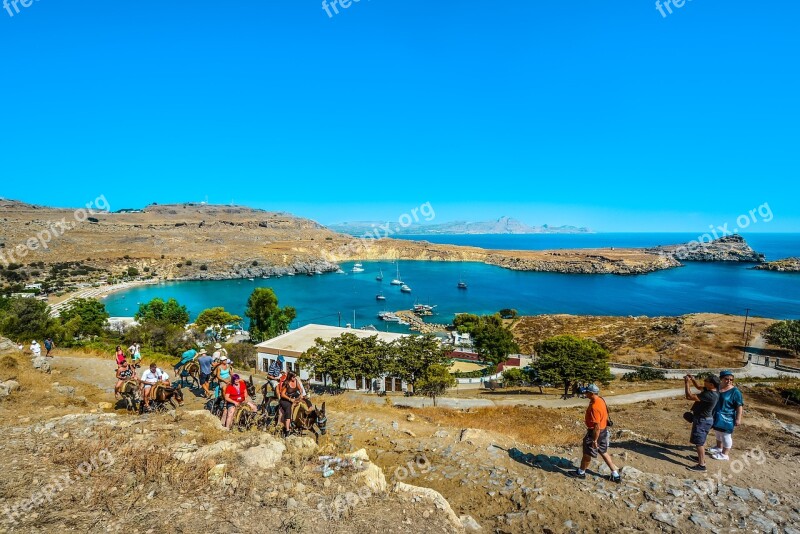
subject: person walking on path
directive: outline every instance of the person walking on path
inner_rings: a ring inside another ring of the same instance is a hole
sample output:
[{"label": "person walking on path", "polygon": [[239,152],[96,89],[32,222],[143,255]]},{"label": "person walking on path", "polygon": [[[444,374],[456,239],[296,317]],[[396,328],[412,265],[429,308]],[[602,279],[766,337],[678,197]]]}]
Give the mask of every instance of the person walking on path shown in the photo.
[{"label": "person walking on path", "polygon": [[609,423],[608,410],[605,401],[599,394],[599,387],[591,383],[585,390],[585,395],[590,401],[585,416],[585,423],[587,427],[587,432],[583,440],[583,455],[580,466],[577,470],[570,472],[569,476],[581,479],[586,479],[586,470],[593,459],[600,455],[611,471],[610,480],[617,483],[621,482],[620,472],[608,453],[610,442],[608,427]]},{"label": "person walking on path", "polygon": [[734,374],[728,370],[724,370],[720,374],[719,398],[713,413],[714,422],[712,427],[715,431],[716,437],[716,446],[707,450],[714,460],[728,461],[733,442],[732,435],[735,427],[741,424],[744,403],[742,393],[734,384]]},{"label": "person walking on path", "polygon": [[48,357],[53,357],[51,353],[54,349],[55,345],[52,339],[48,337],[48,338],[45,339],[44,345],[46,352],[45,356]]},{"label": "person walking on path", "polygon": [[208,399],[211,395],[209,389],[209,384],[212,372],[212,364],[213,360],[211,356],[207,354],[206,350],[202,349],[199,354],[198,362],[200,369],[200,374],[199,378],[200,384],[204,392],[204,397]]},{"label": "person walking on path", "polygon": [[[704,381],[702,387],[691,374],[684,377],[686,399],[694,401],[691,411],[693,416],[690,443],[696,446],[697,452],[697,464],[686,469],[699,472],[706,472],[705,455],[705,443],[714,421],[713,415],[719,396],[718,390],[720,383],[719,377],[710,374]],[[690,383],[702,391],[698,394],[692,393],[690,389]]]},{"label": "person walking on path", "polygon": [[41,356],[41,347],[36,340],[33,340],[29,348],[34,358]]}]

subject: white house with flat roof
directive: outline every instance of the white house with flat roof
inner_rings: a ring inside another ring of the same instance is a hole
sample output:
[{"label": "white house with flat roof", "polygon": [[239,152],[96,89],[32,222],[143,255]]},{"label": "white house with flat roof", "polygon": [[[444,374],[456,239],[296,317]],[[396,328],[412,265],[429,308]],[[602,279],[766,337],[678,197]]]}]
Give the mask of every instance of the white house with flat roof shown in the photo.
[{"label": "white house with flat roof", "polygon": [[[314,324],[309,324],[256,345],[258,366],[259,370],[266,372],[271,364],[280,356],[284,357],[286,370],[298,371],[298,360],[303,353],[315,346],[317,337],[327,341],[334,339],[345,333],[350,333],[362,338],[376,336],[382,341],[389,343],[407,335],[402,334],[345,328]],[[385,377],[371,382],[363,377],[358,377],[340,386],[348,389],[382,391],[403,391],[405,384],[397,377]],[[300,377],[304,380],[310,379],[311,383],[322,384],[321,376],[310,377],[307,371],[299,370]]]}]

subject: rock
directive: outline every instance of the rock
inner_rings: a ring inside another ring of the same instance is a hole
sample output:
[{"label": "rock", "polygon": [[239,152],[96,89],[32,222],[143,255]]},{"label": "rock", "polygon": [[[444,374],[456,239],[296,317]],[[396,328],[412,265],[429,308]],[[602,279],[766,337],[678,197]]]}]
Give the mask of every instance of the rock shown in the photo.
[{"label": "rock", "polygon": [[734,486],[731,486],[731,491],[738,497],[745,501],[749,501],[751,498],[750,492],[746,489]]},{"label": "rock", "polygon": [[11,393],[19,389],[20,385],[17,381],[13,380],[8,380],[2,383],[2,387],[6,389]]},{"label": "rock", "polygon": [[690,515],[689,520],[701,528],[710,531],[716,530],[716,527],[708,521],[707,517],[702,514],[694,512]]},{"label": "rock", "polygon": [[433,437],[440,438],[445,438],[449,436],[449,434],[447,431],[443,430],[439,430],[433,434]]},{"label": "rock", "polygon": [[75,393],[75,388],[71,386],[54,385],[53,390],[61,394],[69,397],[73,397]]},{"label": "rock", "polygon": [[761,503],[764,504],[767,502],[766,497],[764,492],[758,489],[754,488],[749,488],[748,490],[751,495],[757,500]]},{"label": "rock", "polygon": [[469,515],[460,515],[459,519],[466,532],[478,532],[482,530],[481,525],[477,523],[477,521]]},{"label": "rock", "polygon": [[226,464],[217,464],[207,472],[207,477],[209,482],[213,484],[217,484],[222,482],[225,476]]},{"label": "rock", "polygon": [[414,414],[408,414],[406,417],[407,421],[411,422],[415,421],[415,417]]},{"label": "rock", "polygon": [[365,464],[365,468],[353,475],[352,480],[367,487],[374,493],[385,493],[388,486],[386,480],[385,475],[380,467],[370,462]]},{"label": "rock", "polygon": [[287,509],[295,509],[298,507],[298,503],[295,499],[291,497],[287,499],[286,505]]},{"label": "rock", "polygon": [[268,444],[263,444],[247,449],[240,454],[244,463],[248,466],[265,470],[273,468],[281,459],[287,448],[282,442],[275,440]]},{"label": "rock", "polygon": [[408,429],[404,430],[404,433],[408,435],[413,438],[416,438],[416,435],[410,430],[406,430]]},{"label": "rock", "polygon": [[402,494],[407,494],[416,498],[422,498],[430,500],[439,509],[443,511],[453,527],[459,532],[464,532],[465,528],[458,516],[454,512],[450,506],[449,502],[438,492],[430,488],[419,487],[406,484],[402,482],[397,482],[394,487],[394,492]]},{"label": "rock", "polygon": [[654,512],[651,516],[653,519],[661,523],[663,523],[676,528],[678,527],[678,518],[674,515],[670,513],[664,512]]},{"label": "rock", "polygon": [[459,438],[459,442],[464,442],[468,443],[472,445],[478,445],[483,442],[488,443],[489,439],[487,434],[484,430],[466,428],[468,429],[462,429]]},{"label": "rock", "polygon": [[292,476],[292,471],[289,467],[285,466],[283,468],[282,466],[281,472],[282,476],[287,477],[287,478]]},{"label": "rock", "polygon": [[749,519],[759,527],[761,531],[765,533],[770,534],[774,532],[779,532],[777,524],[769,519],[755,512],[749,515]]},{"label": "rock", "polygon": [[200,459],[209,458],[217,455],[223,452],[232,451],[238,451],[242,449],[242,445],[226,440],[222,440],[197,449],[193,452],[189,451],[186,444],[181,445],[173,454],[175,458],[186,463],[194,462]]},{"label": "rock", "polygon": [[32,364],[34,368],[46,373],[51,373],[51,366],[49,361],[43,356],[32,359]]},{"label": "rock", "polygon": [[108,410],[113,409],[113,404],[108,402],[102,402],[98,403],[98,408],[102,410]]},{"label": "rock", "polygon": [[391,424],[391,425],[394,430],[398,430],[399,429],[399,425],[398,422],[394,421]]},{"label": "rock", "polygon": [[[290,436],[285,441],[286,448],[287,453],[298,455],[306,458],[315,455],[317,448],[317,443],[313,438],[305,436]],[[266,433],[263,437],[269,437]]]}]

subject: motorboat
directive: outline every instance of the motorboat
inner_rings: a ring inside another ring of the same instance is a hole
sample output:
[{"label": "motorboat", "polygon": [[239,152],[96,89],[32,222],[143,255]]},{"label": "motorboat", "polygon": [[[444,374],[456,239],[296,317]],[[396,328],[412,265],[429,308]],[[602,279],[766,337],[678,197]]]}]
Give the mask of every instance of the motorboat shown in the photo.
[{"label": "motorboat", "polygon": [[412,290],[411,289],[408,285],[404,284],[403,284],[400,289],[401,292],[406,293],[411,293]]}]

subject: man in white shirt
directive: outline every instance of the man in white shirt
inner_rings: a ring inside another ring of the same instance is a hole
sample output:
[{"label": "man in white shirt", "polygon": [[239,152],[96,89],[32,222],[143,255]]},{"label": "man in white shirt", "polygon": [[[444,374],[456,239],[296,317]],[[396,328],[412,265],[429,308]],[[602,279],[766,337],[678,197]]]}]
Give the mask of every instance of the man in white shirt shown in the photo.
[{"label": "man in white shirt", "polygon": [[36,340],[33,340],[30,346],[30,351],[32,352],[33,356],[33,357],[37,357],[41,356],[41,347]]},{"label": "man in white shirt", "polygon": [[161,370],[155,363],[151,363],[148,370],[145,371],[139,381],[142,386],[142,397],[145,403],[145,408],[149,409],[150,394],[153,387],[154,386],[160,383],[169,386],[169,376]]}]

